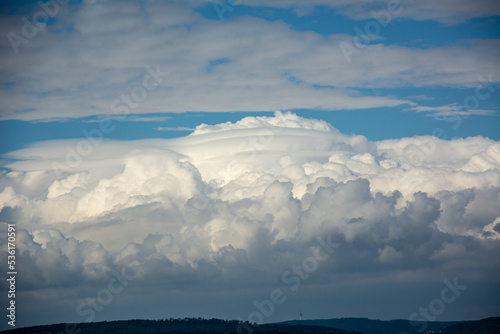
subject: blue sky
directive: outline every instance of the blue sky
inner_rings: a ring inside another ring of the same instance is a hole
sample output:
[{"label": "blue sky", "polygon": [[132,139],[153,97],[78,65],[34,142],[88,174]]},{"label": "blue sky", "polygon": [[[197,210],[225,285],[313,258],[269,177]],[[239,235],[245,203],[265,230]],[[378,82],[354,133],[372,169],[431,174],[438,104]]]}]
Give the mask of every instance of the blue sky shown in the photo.
[{"label": "blue sky", "polygon": [[[139,318],[189,317],[248,318],[257,311],[255,306],[277,288],[286,292],[287,301],[262,318],[264,323],[297,318],[297,303],[303,306],[304,318],[363,317],[386,319],[423,317],[418,309],[439,302],[447,281],[457,280],[468,288],[443,310],[434,314],[437,320],[479,319],[499,315],[500,225],[500,3],[494,0],[462,1],[265,0],[71,1],[4,1],[0,6],[0,205],[0,246],[6,249],[6,222],[16,222],[19,254],[19,325]],[[134,280],[108,303],[103,303],[102,293],[122,268],[135,273]],[[318,247],[326,243],[336,249],[319,261]],[[93,309],[91,301],[101,301],[102,309]],[[10,328],[2,321],[0,329]]]},{"label": "blue sky", "polygon": [[[496,140],[500,140],[500,122],[496,116],[471,116],[466,119],[437,120],[424,113],[417,113],[409,111],[404,111],[397,107],[353,110],[342,110],[331,112],[320,110],[293,110],[298,115],[308,118],[322,119],[333,125],[342,132],[348,134],[361,134],[374,141],[378,140],[417,136],[432,135],[434,130],[439,129],[445,131],[441,139],[463,138],[474,136],[482,136]],[[198,124],[216,124],[229,121],[234,122],[248,116],[270,116],[275,112],[213,112],[209,113],[201,112],[190,112],[188,113],[166,113],[141,115],[145,117],[162,117],[166,119],[160,121],[136,122],[132,121],[114,120],[115,130],[105,136],[109,139],[120,140],[128,140],[148,138],[172,138],[188,135]],[[0,145],[0,152],[4,153],[24,148],[33,143],[45,140],[84,138],[82,131],[90,131],[99,125],[87,122],[97,118],[91,117],[87,119],[67,119],[63,121],[47,122],[40,122],[13,120],[0,122],[4,139]]]}]

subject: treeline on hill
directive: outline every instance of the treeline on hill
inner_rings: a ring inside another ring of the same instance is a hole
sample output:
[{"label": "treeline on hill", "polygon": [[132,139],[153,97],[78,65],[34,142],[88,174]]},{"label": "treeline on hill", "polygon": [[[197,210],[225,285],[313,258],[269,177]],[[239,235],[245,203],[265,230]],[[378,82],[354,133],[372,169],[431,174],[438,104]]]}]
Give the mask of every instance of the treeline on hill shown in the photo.
[{"label": "treeline on hill", "polygon": [[173,334],[187,334],[191,333],[210,334],[235,334],[248,333],[271,334],[283,334],[287,333],[296,334],[314,333],[315,334],[359,334],[359,332],[348,331],[332,328],[314,326],[275,324],[253,325],[246,322],[241,322],[233,320],[207,319],[196,318],[186,318],[182,319],[148,320],[135,320],[72,324],[60,324],[30,327],[10,330],[2,332],[7,334],[108,334],[112,333],[131,334],[160,334],[164,333]]},{"label": "treeline on hill", "polygon": [[283,324],[296,325],[310,325],[317,326],[338,328],[346,330],[356,331],[367,334],[400,334],[401,332],[411,334],[422,334],[433,331],[437,332],[441,329],[453,325],[459,324],[461,322],[437,322],[433,321],[425,322],[411,322],[407,320],[397,319],[399,320],[379,320],[364,318],[340,318],[336,319],[296,320],[283,322]]},{"label": "treeline on hill", "polygon": [[385,321],[362,318],[351,318],[293,321],[286,323],[280,323],[257,325],[231,320],[193,318],[154,320],[135,320],[72,324],[58,324],[15,329],[2,332],[8,334],[112,334],[116,333],[125,334],[188,334],[192,333],[207,334],[289,334],[397,334],[404,332],[411,334],[427,334],[431,333],[448,334],[500,334],[500,317],[493,317],[475,321],[449,322],[431,322],[411,324],[406,320],[397,320]]},{"label": "treeline on hill", "polygon": [[365,318],[347,318],[292,321],[283,322],[283,324],[296,325],[296,324],[338,328],[345,330],[356,331],[365,334],[399,334],[403,333],[412,334],[500,334],[500,317],[493,317],[480,320],[470,321],[457,321],[447,322],[443,321],[415,322],[411,322],[407,320],[390,320],[384,321]]},{"label": "treeline on hill", "polygon": [[453,325],[443,329],[440,334],[481,334],[485,333],[490,334],[500,334],[500,317],[492,317],[476,321],[466,322],[461,324]]}]

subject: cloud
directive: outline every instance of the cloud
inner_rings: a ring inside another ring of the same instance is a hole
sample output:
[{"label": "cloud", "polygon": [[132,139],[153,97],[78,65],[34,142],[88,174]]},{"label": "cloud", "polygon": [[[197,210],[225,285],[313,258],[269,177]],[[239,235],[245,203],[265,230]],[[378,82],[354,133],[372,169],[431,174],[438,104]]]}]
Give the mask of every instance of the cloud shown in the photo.
[{"label": "cloud", "polygon": [[458,116],[481,115],[486,116],[493,115],[499,111],[497,110],[488,110],[472,109],[466,110],[463,106],[456,104],[451,104],[447,105],[435,107],[425,106],[415,106],[408,108],[417,112],[429,112],[429,115],[437,119],[446,119],[452,116]]},{"label": "cloud", "polygon": [[311,285],[315,289],[332,282],[348,282],[361,275],[375,276],[362,284],[373,284],[383,277],[388,282],[403,280],[409,282],[405,272],[414,279],[423,275],[439,277],[453,273],[453,268],[460,268],[463,279],[486,280],[497,275],[498,261],[494,255],[500,249],[498,229],[500,176],[499,143],[482,137],[444,141],[430,136],[371,142],[362,136],[343,134],[325,121],[301,118],[291,113],[276,112],[275,117],[247,117],[235,123],[200,125],[189,136],[173,139],[122,141],[104,140],[78,163],[60,170],[52,167],[67,164],[67,147],[77,147],[79,142],[74,140],[48,141],[8,154],[0,179],[0,222],[17,222],[21,285],[38,292],[38,297],[28,292],[34,306],[42,295],[56,305],[67,287],[80,287],[75,295],[66,298],[76,304],[93,294],[111,278],[113,268],[129,267],[139,275],[133,281],[143,288],[136,293],[143,297],[148,286],[166,285],[165,291],[224,291],[238,294],[249,286],[272,286],[286,269],[310,255],[319,238],[329,237],[340,245],[331,260],[315,273]]},{"label": "cloud", "polygon": [[395,250],[392,246],[386,246],[382,249],[378,248],[380,262],[384,263],[385,264],[393,262],[397,262],[403,258],[403,254],[400,252]]},{"label": "cloud", "polygon": [[464,245],[460,244],[454,244],[444,243],[441,249],[440,249],[436,251],[431,255],[431,259],[434,260],[441,260],[453,258],[456,258],[462,255],[466,252],[466,249]]},{"label": "cloud", "polygon": [[115,121],[126,122],[163,122],[168,120],[172,118],[173,117],[167,116],[156,116],[142,117],[135,115],[121,115],[117,116],[113,115],[109,115],[104,118],[102,117],[94,119],[89,120],[85,120],[85,122],[93,123],[97,122],[101,122],[103,119],[107,119]]},{"label": "cloud", "polygon": [[[397,14],[393,17],[397,19],[434,20],[446,24],[458,24],[474,18],[495,16],[500,14],[500,7],[496,1],[492,0],[481,0],[473,4],[466,1],[458,1],[448,0],[437,2],[430,0],[419,1],[418,3],[403,0],[391,3]],[[293,8],[298,16],[307,15],[313,13],[312,8],[316,6],[324,6],[332,8],[353,19],[359,20],[372,19],[371,11],[376,11],[387,10],[390,2],[382,0],[378,1],[373,1],[368,4],[361,0],[352,1],[348,0],[341,0],[333,2],[326,0],[320,0],[308,1],[307,4],[299,0],[282,0],[274,1],[270,3],[263,0],[249,1],[241,5],[248,6],[262,6],[284,8]]]},{"label": "cloud", "polygon": [[193,131],[194,129],[195,128],[185,127],[157,127],[156,130],[159,131]]},{"label": "cloud", "polygon": [[[29,232],[19,227],[16,232],[17,268],[24,273],[21,279],[26,290],[34,289],[41,290],[49,288],[61,288],[69,286],[76,286],[83,283],[101,283],[105,281],[112,265],[112,260],[108,252],[100,244],[87,240],[81,242],[71,238],[64,237],[60,231],[53,229],[36,230]],[[4,249],[6,245],[2,245]]]},{"label": "cloud", "polygon": [[[383,40],[375,41],[352,56],[350,65],[339,46],[341,42],[352,43],[354,36],[335,34],[326,37],[310,31],[298,31],[281,21],[272,22],[246,16],[223,21],[205,19],[188,6],[170,2],[146,2],[142,8],[138,3],[90,2],[61,6],[53,24],[44,27],[15,53],[8,40],[4,39],[0,52],[5,65],[1,70],[3,81],[0,91],[2,102],[0,119],[40,120],[124,114],[123,110],[136,114],[196,111],[220,112],[241,111],[264,111],[280,109],[284,100],[291,109],[345,110],[416,105],[412,101],[400,98],[385,90],[404,86],[417,87],[440,86],[473,87],[480,81],[477,76],[491,74],[496,81],[500,74],[496,65],[500,50],[498,40],[479,40],[463,41],[456,45],[420,49],[383,44]],[[145,93],[140,90],[148,73],[147,66],[169,74],[152,90]],[[3,15],[6,23],[2,25],[3,32],[21,34],[22,22],[20,16]],[[368,94],[366,88],[382,89],[381,94]],[[357,1],[355,6],[341,6],[340,10],[362,6]],[[447,5],[442,7],[454,10],[461,6]],[[288,8],[293,3],[282,2]],[[125,118],[137,121],[143,118]],[[485,7],[474,5],[475,9]]]},{"label": "cloud", "polygon": [[[409,237],[412,230],[432,224],[444,234],[489,238],[482,230],[497,218],[499,176],[498,143],[481,137],[444,141],[430,136],[371,142],[362,136],[344,135],[324,121],[300,118],[292,113],[278,113],[273,117],[248,117],[238,122],[199,126],[187,137],[165,140],[145,140],[125,142],[104,141],[76,166],[59,171],[52,168],[66,164],[65,148],[79,144],[75,141],[52,141],[11,153],[7,157],[17,160],[5,165],[10,170],[2,172],[2,209],[16,208],[17,219],[24,222],[29,231],[42,226],[60,230],[71,237],[78,236],[79,240],[97,240],[105,249],[133,251],[132,244],[142,244],[150,234],[160,233],[162,242],[170,240],[159,252],[175,263],[181,259],[192,264],[201,259],[212,260],[221,249],[228,247],[250,251],[252,237],[264,228],[272,245],[281,240],[311,240],[316,236],[334,232],[350,242],[370,233],[380,249],[380,260],[385,263],[395,254],[384,243]],[[427,232],[415,230],[414,237]],[[387,235],[379,235],[380,231],[386,231]],[[170,234],[174,239],[165,239]]]}]

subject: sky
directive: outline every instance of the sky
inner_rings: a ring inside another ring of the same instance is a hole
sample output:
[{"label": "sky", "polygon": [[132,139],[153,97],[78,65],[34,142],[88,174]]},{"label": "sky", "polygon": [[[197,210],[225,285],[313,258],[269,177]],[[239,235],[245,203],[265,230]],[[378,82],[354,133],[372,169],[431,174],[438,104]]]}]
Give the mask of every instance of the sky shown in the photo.
[{"label": "sky", "polygon": [[[192,317],[239,319],[260,323],[297,319],[300,310],[304,319],[351,317],[422,320],[471,320],[500,315],[500,78],[500,2],[491,0],[402,0],[366,1],[356,0],[72,1],[68,0],[0,2],[0,243],[3,253],[2,268],[7,268],[7,223],[16,225],[16,327],[65,322]],[[7,307],[9,286],[3,278],[1,304]],[[3,318],[0,329],[12,328]]]}]

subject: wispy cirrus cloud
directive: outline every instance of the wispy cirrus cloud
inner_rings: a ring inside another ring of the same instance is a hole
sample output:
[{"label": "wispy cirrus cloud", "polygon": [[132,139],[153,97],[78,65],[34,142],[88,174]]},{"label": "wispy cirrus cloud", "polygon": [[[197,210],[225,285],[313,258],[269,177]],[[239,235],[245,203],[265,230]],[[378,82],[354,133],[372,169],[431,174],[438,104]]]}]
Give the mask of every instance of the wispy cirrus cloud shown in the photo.
[{"label": "wispy cirrus cloud", "polygon": [[436,107],[426,106],[415,106],[408,109],[418,112],[428,112],[430,117],[431,116],[438,119],[443,117],[452,116],[465,116],[472,115],[491,116],[497,114],[498,110],[477,109],[473,109],[467,110],[462,106],[458,104],[450,104],[448,105],[440,106]]},{"label": "wispy cirrus cloud", "polygon": [[169,120],[173,118],[170,116],[149,116],[127,115],[107,115],[109,116],[94,118],[96,119],[88,119],[83,121],[85,122],[92,123],[96,123],[101,122],[103,118],[105,118],[113,121],[124,122],[164,122]]},{"label": "wispy cirrus cloud", "polygon": [[156,130],[159,131],[194,131],[195,129],[196,128],[184,127],[157,127]]}]

